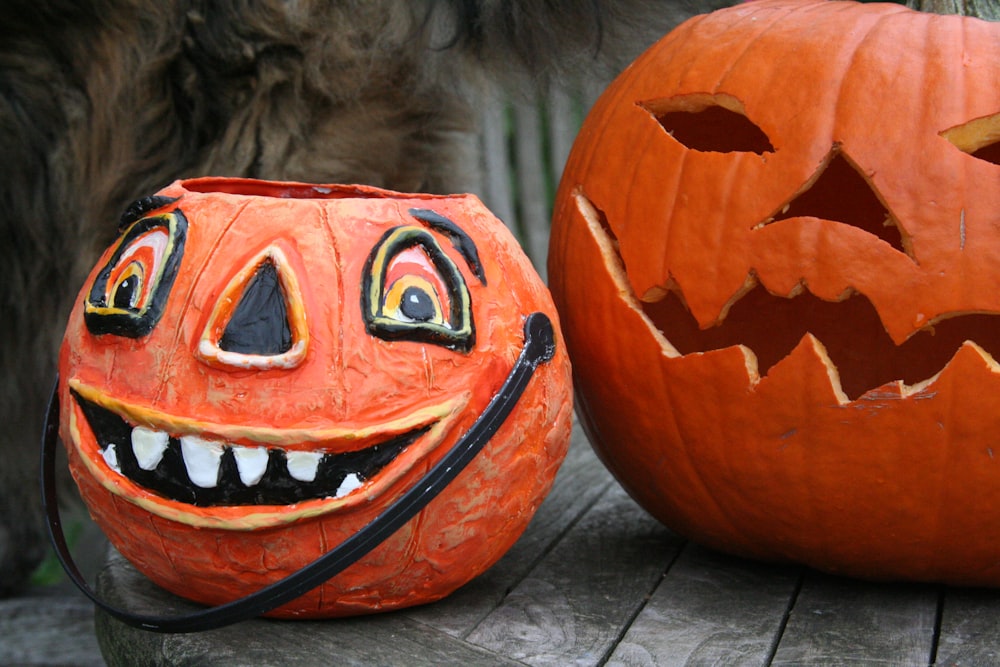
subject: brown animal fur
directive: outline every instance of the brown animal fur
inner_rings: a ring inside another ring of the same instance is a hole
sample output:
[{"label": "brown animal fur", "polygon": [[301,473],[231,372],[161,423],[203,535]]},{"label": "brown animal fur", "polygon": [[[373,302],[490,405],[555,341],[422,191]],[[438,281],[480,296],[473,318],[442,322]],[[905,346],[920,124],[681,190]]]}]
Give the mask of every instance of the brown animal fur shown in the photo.
[{"label": "brown animal fur", "polygon": [[100,249],[111,242],[122,207],[179,177],[210,174],[328,182],[361,182],[404,191],[458,192],[469,189],[477,158],[470,149],[480,82],[501,79],[512,85],[518,77],[558,79],[568,72],[609,74],[624,65],[644,46],[685,17],[724,0],[593,0],[589,2],[518,0],[299,0],[162,0],[7,0],[0,9],[0,287],[0,359],[4,373],[0,398],[0,595],[17,589],[44,552],[37,484],[37,450],[45,399],[52,383],[55,354],[69,305]]}]

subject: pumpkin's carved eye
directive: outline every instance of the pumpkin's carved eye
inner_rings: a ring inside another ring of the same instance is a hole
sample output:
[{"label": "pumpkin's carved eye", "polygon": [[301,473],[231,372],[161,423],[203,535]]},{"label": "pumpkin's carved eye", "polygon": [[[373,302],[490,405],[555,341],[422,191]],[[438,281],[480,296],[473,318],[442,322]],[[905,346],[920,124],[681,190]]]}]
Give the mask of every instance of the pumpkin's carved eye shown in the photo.
[{"label": "pumpkin's carved eye", "polygon": [[108,261],[98,274],[85,302],[85,321],[89,331],[95,335],[108,334],[137,338],[147,335],[159,320],[178,269],[186,236],[187,221],[180,209],[171,212],[138,220],[125,230]]},{"label": "pumpkin's carved eye", "polygon": [[455,349],[468,350],[473,344],[474,334],[469,293],[465,281],[457,267],[428,232],[418,227],[403,226],[389,231],[380,241],[369,258],[362,281],[362,306],[368,332],[381,338],[393,340],[398,339],[437,343]]},{"label": "pumpkin's carved eye", "polygon": [[758,154],[773,153],[774,149],[766,133],[748,118],[741,102],[732,96],[720,94],[716,95],[686,95],[640,103],[641,107],[647,110],[671,137],[689,149],[704,152],[750,152]]},{"label": "pumpkin's carved eye", "polygon": [[961,150],[976,158],[1000,166],[1000,112],[991,116],[981,117],[943,131],[940,135]]}]

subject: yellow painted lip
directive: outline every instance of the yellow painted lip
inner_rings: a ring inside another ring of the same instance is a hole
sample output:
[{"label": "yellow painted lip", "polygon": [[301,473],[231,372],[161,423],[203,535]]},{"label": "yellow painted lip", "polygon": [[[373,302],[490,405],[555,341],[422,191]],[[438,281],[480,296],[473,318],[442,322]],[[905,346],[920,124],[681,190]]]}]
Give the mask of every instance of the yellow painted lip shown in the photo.
[{"label": "yellow painted lip", "polygon": [[194,526],[239,530],[252,530],[295,522],[307,518],[336,511],[346,511],[369,503],[390,488],[407,472],[424,459],[444,440],[457,416],[463,412],[471,397],[469,391],[446,401],[420,407],[399,418],[375,424],[349,424],[315,428],[276,428],[213,423],[191,418],[179,417],[162,411],[116,399],[76,378],[68,379],[68,387],[84,399],[116,414],[129,423],[164,431],[173,436],[193,435],[226,444],[272,447],[288,451],[304,450],[334,454],[357,451],[417,430],[426,431],[375,475],[353,491],[339,498],[328,497],[298,502],[291,505],[218,505],[202,507],[170,499],[145,488],[111,468],[105,460],[89,425],[82,431],[80,424],[88,424],[75,400],[70,411],[70,434],[73,444],[89,472],[110,492],[161,517]]}]

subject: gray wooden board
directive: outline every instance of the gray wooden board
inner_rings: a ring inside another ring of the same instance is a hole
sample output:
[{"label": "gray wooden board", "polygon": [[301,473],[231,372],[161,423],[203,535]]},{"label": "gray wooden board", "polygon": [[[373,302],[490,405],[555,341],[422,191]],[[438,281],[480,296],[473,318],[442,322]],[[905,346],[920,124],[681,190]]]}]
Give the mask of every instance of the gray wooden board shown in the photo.
[{"label": "gray wooden board", "polygon": [[26,667],[63,665],[79,667],[98,667],[103,665],[94,631],[92,604],[81,596],[28,596],[0,601],[0,666],[18,665]]},{"label": "gray wooden board", "polygon": [[466,637],[477,624],[499,605],[506,594],[518,584],[561,536],[597,499],[614,482],[611,476],[599,462],[578,424],[574,422],[571,446],[549,493],[523,535],[504,557],[485,573],[454,593],[442,603],[412,608],[403,612],[407,616],[457,637]]},{"label": "gray wooden board", "polygon": [[949,589],[944,599],[936,657],[938,665],[973,667],[988,665],[1000,665],[1000,592],[994,590],[976,589]]},{"label": "gray wooden board", "polygon": [[573,528],[531,573],[468,637],[469,642],[531,665],[592,665],[601,663],[611,651],[630,620],[637,613],[675,555],[681,543],[679,539],[637,507],[618,485],[613,485],[595,506]]},{"label": "gray wooden board", "polygon": [[[98,635],[103,653],[109,665],[127,667],[138,665],[159,666],[218,666],[249,665],[264,667],[303,667],[335,665],[406,665],[416,667],[446,664],[509,665],[514,663],[395,613],[328,621],[294,621],[254,620],[206,632],[186,634],[156,634],[129,627],[99,611],[96,615]],[[100,577],[100,591],[111,602],[141,612],[174,615],[192,611],[199,608],[160,589],[115,554]]]},{"label": "gray wooden board", "polygon": [[523,102],[514,104],[513,116],[516,127],[514,135],[518,167],[513,174],[517,184],[517,203],[520,222],[519,238],[526,253],[544,280],[548,250],[549,226],[551,206],[547,189],[548,171],[544,163],[542,133],[539,104],[532,102]]},{"label": "gray wooden board", "polygon": [[793,608],[772,664],[781,665],[928,665],[933,652],[938,602],[938,587],[926,585],[870,583],[808,572]]},{"label": "gray wooden board", "polygon": [[[110,664],[240,664],[245,658],[252,664],[308,664],[317,650],[336,648],[339,664],[410,664],[409,657],[425,642],[437,650],[419,650],[431,664],[456,663],[471,660],[473,664],[505,664],[501,658],[460,640],[500,602],[570,527],[614,482],[597,459],[578,426],[574,425],[571,447],[550,492],[524,535],[505,557],[482,576],[440,603],[390,614],[354,619],[310,623],[257,620],[207,633],[175,636],[140,632],[99,613],[97,629]],[[130,609],[163,615],[194,607],[154,586],[114,552],[99,582],[100,592]],[[380,631],[391,636],[391,641],[371,643]],[[271,654],[275,647],[280,649],[279,657]]]},{"label": "gray wooden board", "polygon": [[[682,541],[633,503],[599,463],[577,427],[567,459],[549,495],[521,540],[488,572],[440,603],[384,615],[316,622],[253,621],[207,633],[171,636],[135,631],[98,613],[98,636],[111,665],[447,665],[766,665],[928,665],[937,648],[937,665],[1000,665],[1000,592],[915,585],[873,584],[823,575],[797,567],[765,565],[723,555]],[[88,602],[79,597],[0,602],[0,665],[98,665]],[[167,614],[194,607],[155,587],[116,555],[109,559],[98,584],[104,596],[142,612]]]},{"label": "gray wooden board", "polygon": [[688,544],[618,645],[607,665],[628,667],[698,665],[761,665],[767,663],[780,636],[786,611],[794,599],[800,577],[799,568],[768,565],[739,559]]}]

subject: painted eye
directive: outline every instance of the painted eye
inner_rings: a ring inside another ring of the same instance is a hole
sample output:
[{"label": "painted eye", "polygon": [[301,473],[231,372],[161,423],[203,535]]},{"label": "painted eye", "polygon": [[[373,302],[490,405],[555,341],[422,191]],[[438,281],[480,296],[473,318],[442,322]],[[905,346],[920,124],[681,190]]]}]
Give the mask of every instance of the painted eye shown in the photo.
[{"label": "painted eye", "polygon": [[140,311],[147,305],[150,297],[150,283],[145,276],[155,276],[162,263],[169,244],[169,231],[163,228],[154,228],[139,237],[127,248],[109,274],[105,302],[114,308],[122,310]]},{"label": "painted eye", "polygon": [[417,227],[400,227],[386,233],[367,261],[363,283],[363,307],[367,330],[373,335],[389,340],[399,339],[429,342],[467,351],[473,344],[473,330],[469,292],[461,273],[430,233]]},{"label": "painted eye", "polygon": [[149,333],[160,317],[178,268],[186,235],[187,221],[179,209],[168,213],[141,219],[134,223],[125,231],[112,252],[111,256],[94,281],[85,304],[85,321],[88,328],[95,335],[109,334],[137,338]]},{"label": "painted eye", "polygon": [[405,323],[423,323],[451,328],[449,318],[451,305],[449,296],[449,288],[424,246],[419,244],[400,251],[389,259],[386,268],[382,315]]},{"label": "painted eye", "polygon": [[134,309],[141,294],[143,283],[143,267],[137,263],[130,263],[117,279],[112,289],[112,296],[110,300],[114,307],[120,309]]},{"label": "painted eye", "polygon": [[406,278],[396,281],[389,289],[386,294],[384,312],[387,316],[402,322],[419,323],[432,323],[441,326],[449,326],[442,316],[441,298],[432,285],[427,281],[415,276],[407,276]]}]

